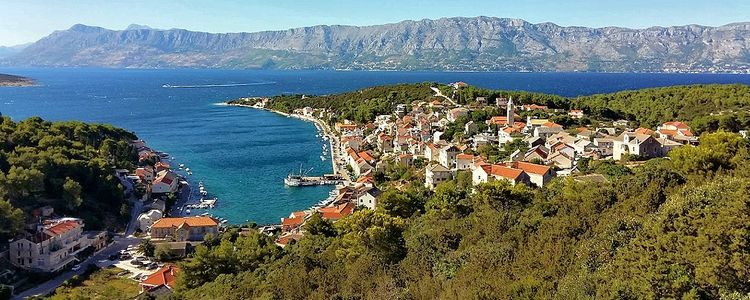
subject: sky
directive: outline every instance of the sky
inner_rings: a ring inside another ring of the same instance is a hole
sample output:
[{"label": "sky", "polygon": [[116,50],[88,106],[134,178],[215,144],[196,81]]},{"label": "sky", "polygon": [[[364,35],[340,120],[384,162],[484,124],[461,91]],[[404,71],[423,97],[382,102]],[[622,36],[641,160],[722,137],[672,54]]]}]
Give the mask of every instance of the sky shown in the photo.
[{"label": "sky", "polygon": [[123,29],[132,24],[140,24],[162,29],[179,28],[198,31],[217,32],[248,32],[284,29],[316,25],[372,25],[397,22],[404,20],[432,19],[461,16],[465,17],[484,16],[520,18],[533,23],[550,22],[565,26],[581,26],[594,27],[617,26],[633,28],[695,24],[715,26],[736,22],[750,21],[750,0],[545,0],[481,0],[475,1],[441,0],[220,0],[207,1],[187,0],[178,1],[114,0],[76,0],[58,1],[36,0],[2,0],[0,4],[0,47],[33,42],[57,30],[64,30],[78,23],[114,29]]}]

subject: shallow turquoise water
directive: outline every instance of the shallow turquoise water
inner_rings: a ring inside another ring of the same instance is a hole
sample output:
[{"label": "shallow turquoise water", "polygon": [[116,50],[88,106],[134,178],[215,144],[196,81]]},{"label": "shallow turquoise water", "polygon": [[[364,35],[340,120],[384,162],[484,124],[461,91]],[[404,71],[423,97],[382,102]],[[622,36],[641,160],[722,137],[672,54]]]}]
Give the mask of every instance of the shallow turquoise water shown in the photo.
[{"label": "shallow turquoise water", "polygon": [[[0,69],[0,73],[9,73],[37,78],[41,86],[25,88],[0,88],[0,112],[17,120],[31,116],[39,116],[51,120],[77,120],[108,123],[134,131],[154,148],[168,152],[177,158],[174,164],[183,163],[193,171],[192,182],[203,179],[209,192],[220,199],[218,206],[213,212],[235,224],[251,220],[260,223],[277,222],[292,211],[306,208],[326,197],[330,189],[325,187],[285,188],[282,179],[302,164],[317,174],[331,172],[330,161],[320,161],[323,142],[317,137],[313,124],[263,111],[244,108],[214,105],[219,102],[245,96],[266,96],[285,93],[322,94],[343,92],[377,84],[432,81],[447,83],[461,80],[481,87],[527,90],[572,96],[665,85],[700,83],[750,83],[750,75],[599,74],[571,73],[474,73],[287,71],[183,70],[45,69]],[[240,85],[225,87],[187,88],[162,88],[163,84],[178,85]]]}]

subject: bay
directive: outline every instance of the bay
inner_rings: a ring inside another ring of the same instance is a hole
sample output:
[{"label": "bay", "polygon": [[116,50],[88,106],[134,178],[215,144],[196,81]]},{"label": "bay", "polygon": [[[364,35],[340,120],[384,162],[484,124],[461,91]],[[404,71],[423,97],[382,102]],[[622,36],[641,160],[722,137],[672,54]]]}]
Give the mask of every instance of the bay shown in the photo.
[{"label": "bay", "polygon": [[[570,97],[650,87],[704,83],[737,83],[750,84],[750,75],[706,74],[632,74],[556,73],[365,72],[241,70],[173,70],[46,68],[0,68],[0,72],[30,77],[38,81],[39,86],[19,88],[0,88],[0,113],[16,120],[37,116],[50,120],[77,120],[112,124],[135,132],[151,146],[176,157],[175,163],[183,163],[193,171],[190,181],[204,180],[209,192],[219,198],[219,205],[211,212],[234,223],[243,223],[247,220],[263,223],[276,222],[294,210],[304,209],[326,197],[330,187],[286,188],[282,179],[290,172],[297,171],[302,165],[316,174],[331,173],[330,160],[321,161],[323,141],[317,137],[313,124],[263,111],[215,104],[228,100],[248,96],[269,96],[285,93],[310,94],[326,94],[350,91],[373,85],[430,81],[444,83],[460,81],[483,87],[552,93]],[[183,88],[166,88],[162,85],[187,86]]]}]

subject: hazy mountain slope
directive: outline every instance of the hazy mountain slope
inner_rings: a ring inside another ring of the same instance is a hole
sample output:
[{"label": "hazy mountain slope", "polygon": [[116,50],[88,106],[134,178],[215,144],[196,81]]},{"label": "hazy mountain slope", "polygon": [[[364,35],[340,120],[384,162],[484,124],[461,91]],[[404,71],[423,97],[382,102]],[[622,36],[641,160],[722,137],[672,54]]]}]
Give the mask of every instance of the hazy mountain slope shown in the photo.
[{"label": "hazy mountain slope", "polygon": [[550,23],[532,24],[522,20],[484,17],[412,21],[373,26],[318,26],[277,31],[217,34],[174,29],[169,30],[149,29],[139,26],[129,30],[116,31],[76,24],[68,30],[54,32],[7,60],[6,64],[16,65],[136,67],[281,68],[288,69],[311,68],[477,70],[594,71],[622,71],[707,70],[711,68],[726,70],[742,70],[750,66],[750,22],[716,27],[692,25],[666,28],[656,27],[640,30],[611,27],[603,28],[563,27]]}]

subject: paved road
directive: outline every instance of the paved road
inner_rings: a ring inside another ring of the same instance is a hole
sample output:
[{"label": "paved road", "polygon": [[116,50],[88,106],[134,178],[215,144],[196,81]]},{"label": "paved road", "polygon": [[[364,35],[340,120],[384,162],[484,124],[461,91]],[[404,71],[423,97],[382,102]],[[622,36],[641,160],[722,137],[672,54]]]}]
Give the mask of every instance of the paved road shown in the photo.
[{"label": "paved road", "polygon": [[70,279],[75,275],[80,275],[84,273],[88,266],[96,263],[97,261],[107,259],[108,256],[116,253],[127,248],[129,245],[136,245],[140,242],[138,238],[122,238],[116,237],[114,241],[94,255],[80,263],[81,267],[78,271],[74,271],[70,270],[34,288],[25,291],[12,297],[12,299],[22,299],[37,295],[46,295],[52,292],[66,280]]}]

